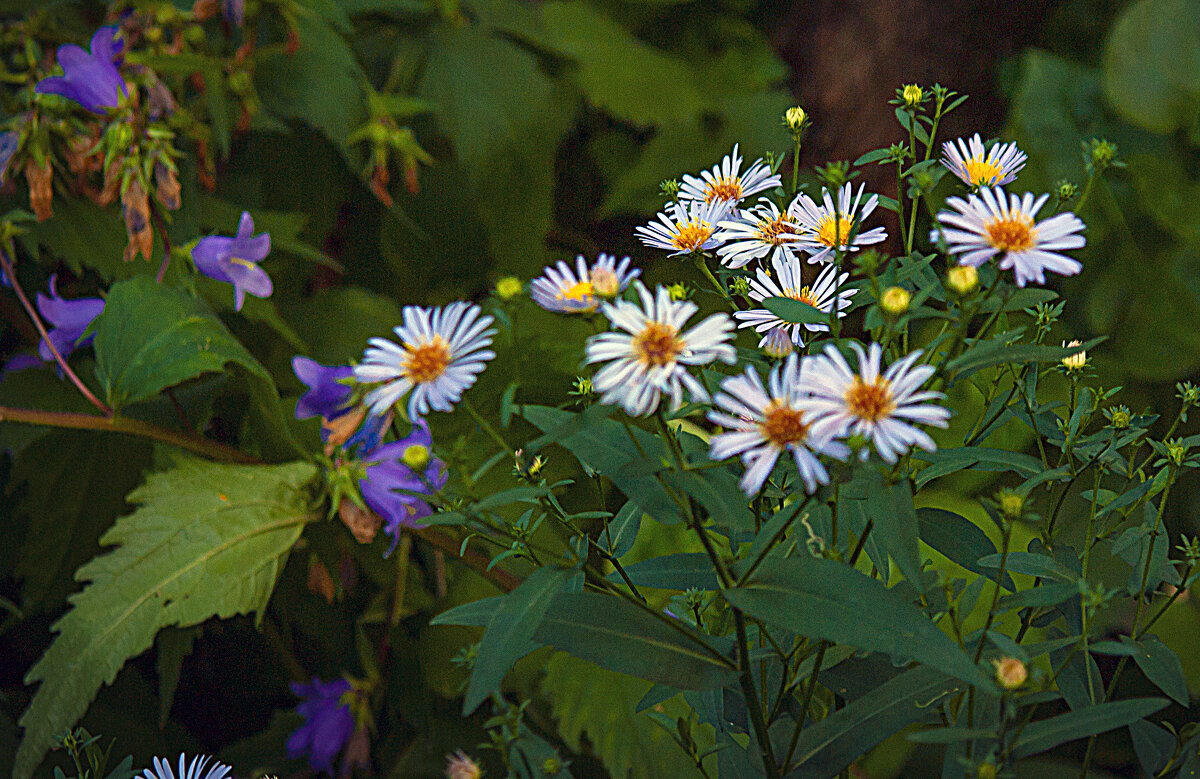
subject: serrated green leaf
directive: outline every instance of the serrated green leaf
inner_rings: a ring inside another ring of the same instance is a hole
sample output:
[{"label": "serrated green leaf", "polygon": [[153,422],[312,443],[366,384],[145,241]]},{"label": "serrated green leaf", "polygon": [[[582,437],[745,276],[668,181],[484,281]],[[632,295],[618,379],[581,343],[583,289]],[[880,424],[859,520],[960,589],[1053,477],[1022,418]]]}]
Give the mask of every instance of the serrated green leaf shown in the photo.
[{"label": "serrated green leaf", "polygon": [[1061,744],[1131,724],[1163,708],[1169,701],[1159,698],[1144,698],[1103,703],[1032,723],[1028,726],[1014,745],[1013,754],[1016,758],[1027,757],[1053,748]]},{"label": "serrated green leaf", "polygon": [[111,683],[126,660],[149,648],[158,630],[169,625],[195,625],[208,618],[263,611],[283,562],[307,522],[312,521],[305,489],[318,470],[311,463],[299,462],[276,466],[229,466],[181,457],[173,469],[153,475],[127,498],[140,508],[119,520],[100,541],[118,548],[87,563],[76,575],[88,585],[71,599],[72,609],[53,627],[59,636],[25,678],[27,684],[41,683],[20,721],[25,731],[13,771],[16,779],[28,779],[58,734],[77,722],[102,684]]},{"label": "serrated green leaf", "polygon": [[785,559],[766,559],[746,585],[722,591],[730,603],[769,624],[775,624],[811,638],[827,640],[922,662],[969,683],[983,686],[989,683],[971,658],[902,594],[842,563],[804,556]]}]

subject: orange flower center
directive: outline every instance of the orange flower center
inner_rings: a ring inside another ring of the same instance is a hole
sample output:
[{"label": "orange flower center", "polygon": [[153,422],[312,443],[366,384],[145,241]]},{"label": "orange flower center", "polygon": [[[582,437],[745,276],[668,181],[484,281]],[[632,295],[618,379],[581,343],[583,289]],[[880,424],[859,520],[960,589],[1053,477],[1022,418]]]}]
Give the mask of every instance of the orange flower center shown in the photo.
[{"label": "orange flower center", "polygon": [[765,412],[765,418],[761,426],[762,432],[770,442],[781,448],[806,440],[810,425],[805,422],[803,412],[790,407],[779,400],[773,400]]},{"label": "orange flower center", "polygon": [[672,240],[672,244],[678,249],[690,251],[697,251],[714,232],[714,228],[704,220],[697,219],[693,221],[676,223],[676,234]]},{"label": "orange flower center", "polygon": [[659,367],[674,363],[677,357],[684,349],[684,344],[677,336],[676,329],[668,325],[656,322],[649,322],[643,331],[634,336],[632,343],[633,350],[639,361],[650,367]]},{"label": "orange flower center", "polygon": [[770,244],[777,246],[787,243],[795,242],[796,238],[786,235],[794,229],[795,223],[785,214],[781,214],[772,220],[764,220],[759,223],[758,230],[759,239]]},{"label": "orange flower center", "polygon": [[1000,251],[1021,251],[1029,249],[1034,243],[1034,232],[1032,228],[1031,221],[1023,217],[1018,216],[1013,218],[999,219],[987,225],[986,229],[991,245]]},{"label": "orange flower center", "polygon": [[404,344],[408,354],[402,368],[404,376],[416,384],[431,382],[443,374],[451,361],[451,353],[447,342],[439,335],[435,335],[431,341],[417,345]]},{"label": "orange flower center", "polygon": [[817,237],[820,242],[830,247],[843,246],[847,244],[853,224],[844,214],[840,214],[835,217],[831,215],[823,218],[819,225],[817,232]]},{"label": "orange flower center", "polygon": [[740,200],[742,196],[742,187],[740,181],[736,176],[731,178],[721,178],[709,183],[705,190],[705,203],[709,204],[717,200]]},{"label": "orange flower center", "polygon": [[866,384],[858,377],[847,391],[844,398],[848,409],[852,415],[864,420],[875,422],[889,415],[896,407],[890,384],[884,377],[878,377],[874,383]]}]

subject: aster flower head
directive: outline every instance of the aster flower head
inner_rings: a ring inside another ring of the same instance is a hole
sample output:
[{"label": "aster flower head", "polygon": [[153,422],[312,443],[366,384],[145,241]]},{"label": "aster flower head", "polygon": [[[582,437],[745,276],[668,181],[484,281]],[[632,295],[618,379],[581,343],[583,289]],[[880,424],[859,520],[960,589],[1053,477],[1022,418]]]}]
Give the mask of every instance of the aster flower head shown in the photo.
[{"label": "aster flower head", "polygon": [[316,416],[331,419],[341,416],[349,410],[348,403],[352,394],[352,389],[341,381],[353,376],[353,368],[349,366],[325,366],[307,357],[297,356],[292,359],[293,370],[297,377],[308,389],[297,402],[295,413],[297,419],[304,419]]},{"label": "aster flower head", "polygon": [[[770,297],[785,297],[802,302],[826,313],[832,311],[836,289],[838,317],[844,316],[843,311],[850,306],[857,289],[846,287],[850,273],[844,272],[839,274],[836,266],[831,264],[823,268],[811,286],[802,284],[802,263],[796,256],[773,260],[774,276],[762,268],[757,269],[756,278],[751,281],[748,297],[759,303]],[[826,323],[788,323],[767,308],[734,312],[739,328],[753,327],[756,332],[764,334],[758,345],[764,349],[776,329],[783,329],[796,347],[804,346],[803,333],[805,329],[812,332],[825,332],[829,329]]]},{"label": "aster flower head", "polygon": [[271,279],[257,264],[269,254],[271,246],[270,235],[266,232],[253,236],[254,224],[249,212],[242,212],[237,232],[234,237],[216,236],[205,237],[198,242],[192,252],[193,260],[198,270],[205,275],[216,280],[233,284],[235,293],[235,310],[240,310],[247,293],[262,298],[270,296],[273,290]]},{"label": "aster flower head", "polygon": [[618,262],[615,256],[602,253],[590,268],[582,255],[577,255],[575,269],[561,260],[553,267],[546,267],[542,276],[532,281],[530,285],[530,295],[534,302],[546,310],[562,313],[594,312],[602,299],[618,296],[641,273],[640,269],[629,267],[631,262],[628,256]]},{"label": "aster flower head", "polygon": [[723,313],[711,315],[687,331],[682,330],[687,321],[699,309],[693,302],[672,300],[668,290],[660,285],[653,295],[640,282],[635,285],[642,305],[622,300],[604,304],[601,310],[617,329],[591,337],[586,346],[586,363],[608,362],[594,377],[593,383],[604,404],[621,404],[629,415],[638,416],[653,413],[665,393],[671,398],[673,408],[677,409],[682,403],[684,388],[698,402],[709,399],[701,383],[688,373],[687,366],[706,364],[718,359],[730,364],[736,362],[736,350],[729,342],[734,323]]},{"label": "aster flower head", "polygon": [[680,199],[700,201],[705,203],[724,202],[732,206],[746,197],[782,185],[779,174],[772,174],[769,166],[762,159],[756,160],[743,174],[741,170],[742,160],[736,143],[732,152],[710,171],[702,171],[700,176],[683,175],[679,193]]},{"label": "aster flower head", "polygon": [[848,181],[838,191],[838,201],[836,210],[829,190],[823,190],[822,204],[818,205],[812,198],[801,192],[788,207],[788,215],[800,224],[801,247],[810,254],[809,263],[832,262],[836,251],[857,251],[860,247],[883,242],[888,236],[883,226],[854,234],[878,205],[878,196],[872,193],[863,204],[864,185],[860,185],[857,194],[853,193],[852,186]]},{"label": "aster flower head", "polygon": [[34,92],[60,95],[77,103],[86,109],[95,113],[103,113],[106,109],[118,107],[122,96],[127,96],[126,86],[117,68],[124,43],[117,36],[118,30],[117,26],[106,26],[98,29],[91,39],[90,53],[73,44],[61,45],[57,51],[57,61],[63,70],[63,75],[47,77],[38,82]]},{"label": "aster flower head", "polygon": [[452,755],[447,756],[447,764],[445,772],[446,779],[478,779],[483,776],[482,768],[460,748]]},{"label": "aster flower head", "polygon": [[986,150],[980,136],[977,132],[968,142],[961,138],[943,143],[942,164],[970,187],[992,187],[1008,184],[1015,180],[1017,172],[1023,167],[1027,158],[1026,154],[1020,151],[1015,143],[993,145],[990,150]]},{"label": "aster flower head", "polygon": [[[801,405],[813,415],[814,435],[836,437],[858,435],[873,443],[876,451],[887,463],[893,463],[914,445],[930,451],[937,449],[930,435],[911,424],[916,423],[945,427],[951,412],[946,407],[927,402],[944,397],[940,392],[918,390],[935,373],[932,366],[915,364],[921,352],[913,352],[881,371],[882,347],[873,342],[865,352],[858,343],[851,343],[857,357],[857,371],[852,370],[843,356],[833,345],[827,346],[823,355],[811,357],[804,378],[804,389],[808,395]],[[864,448],[862,454],[864,458],[870,453]]]},{"label": "aster flower head", "polygon": [[381,415],[407,394],[410,419],[426,415],[429,409],[449,412],[496,354],[489,349],[496,330],[490,327],[495,320],[475,304],[458,301],[441,308],[406,306],[403,311],[403,324],[393,329],[402,343],[398,344],[383,338],[372,338],[360,364],[355,366],[354,374],[359,383],[382,383],[365,397],[373,415]]},{"label": "aster flower head", "polygon": [[943,228],[931,231],[931,242],[944,235],[951,254],[959,255],[960,264],[976,267],[999,255],[998,267],[1002,270],[1013,269],[1016,286],[1023,287],[1029,280],[1044,284],[1044,272],[1050,271],[1063,275],[1074,275],[1082,269],[1081,263],[1060,253],[1064,250],[1082,248],[1086,241],[1080,233],[1086,226],[1074,213],[1062,212],[1039,222],[1035,221],[1037,213],[1049,198],[1046,193],[1035,199],[1031,192],[1019,197],[997,188],[983,188],[967,199],[952,197],[945,202],[948,207],[936,216]]},{"label": "aster flower head", "polygon": [[[81,337],[93,321],[104,309],[104,300],[97,298],[64,299],[59,296],[56,289],[57,274],[53,274],[49,283],[50,297],[38,292],[36,302],[39,313],[52,327],[48,333],[48,340],[64,359],[76,348],[87,345],[94,337],[90,334],[81,341]],[[55,359],[48,343],[44,339],[39,345],[38,352],[43,361],[51,362]]]},{"label": "aster flower head", "polygon": [[750,365],[743,374],[724,379],[714,401],[718,409],[708,413],[709,420],[729,430],[712,437],[710,459],[723,460],[738,454],[746,468],[739,485],[748,496],[759,491],[782,454],[787,452],[792,455],[808,493],[815,491],[818,485],[829,483],[829,475],[817,455],[824,455],[844,459],[851,452],[846,445],[827,436],[814,436],[813,416],[801,405],[805,392],[800,373],[806,369],[797,354],[792,354],[772,368],[765,388],[757,371]]},{"label": "aster flower head", "polygon": [[672,256],[688,253],[711,250],[719,246],[721,242],[715,235],[718,223],[726,217],[730,207],[728,201],[720,200],[708,202],[693,200],[669,203],[657,216],[657,221],[635,228],[635,233],[643,244],[670,251]]},{"label": "aster flower head", "polygon": [[793,257],[799,241],[799,225],[786,213],[781,213],[779,208],[767,198],[762,198],[754,208],[732,212],[731,217],[719,223],[719,230],[715,237],[722,244],[717,252],[722,263],[731,268],[740,268],[755,260],[761,260]]},{"label": "aster flower head", "polygon": [[194,757],[190,762],[186,760],[186,755],[181,753],[179,757],[178,776],[176,777],[168,760],[156,757],[152,759],[153,769],[148,768],[143,771],[141,779],[224,779],[229,776],[231,769],[218,761],[208,762],[213,759],[206,755]]},{"label": "aster flower head", "polygon": [[311,684],[290,683],[291,692],[302,700],[297,707],[297,713],[306,720],[287,740],[286,747],[289,758],[295,759],[307,754],[313,770],[333,774],[333,761],[353,734],[355,726],[355,718],[350,706],[345,699],[352,689],[351,683],[345,679],[323,682],[314,676]]},{"label": "aster flower head", "polygon": [[432,440],[430,432],[424,420],[416,419],[409,437],[380,446],[363,458],[367,464],[365,477],[359,484],[362,495],[368,506],[383,518],[386,532],[393,538],[389,554],[399,539],[402,528],[423,528],[420,520],[433,514],[433,508],[421,497],[431,495],[446,485],[448,475],[445,463],[431,454]]}]

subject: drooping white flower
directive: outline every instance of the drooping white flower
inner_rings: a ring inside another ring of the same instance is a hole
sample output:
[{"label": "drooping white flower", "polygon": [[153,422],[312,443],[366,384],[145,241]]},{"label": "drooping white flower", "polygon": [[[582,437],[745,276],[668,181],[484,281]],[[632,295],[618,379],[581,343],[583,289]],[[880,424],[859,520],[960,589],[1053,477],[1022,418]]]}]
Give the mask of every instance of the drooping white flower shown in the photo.
[{"label": "drooping white flower", "polygon": [[[842,354],[832,345],[827,346],[823,355],[806,358],[809,363],[802,378],[803,389],[807,397],[799,404],[813,416],[813,435],[819,437],[841,437],[858,434],[873,443],[876,451],[887,463],[893,463],[914,445],[930,451],[936,450],[936,445],[929,435],[912,424],[917,423],[945,427],[951,412],[946,407],[927,402],[944,397],[942,393],[919,389],[934,373],[934,367],[915,364],[921,353],[916,351],[897,361],[881,372],[882,347],[873,342],[865,352],[858,343],[851,342],[857,356],[857,371],[852,370]],[[862,452],[864,459],[869,452],[864,448]]]},{"label": "drooping white flower", "polygon": [[808,492],[813,492],[819,484],[828,484],[829,476],[817,454],[844,459],[850,451],[842,442],[816,436],[811,413],[803,408],[804,384],[801,380],[803,364],[795,353],[772,368],[765,388],[757,371],[751,365],[743,374],[724,379],[714,401],[720,410],[709,411],[708,418],[729,431],[713,436],[709,456],[714,460],[722,460],[738,454],[746,468],[739,485],[747,495],[757,494],[783,452],[791,452]]},{"label": "drooping white flower", "polygon": [[[829,190],[823,190],[823,202],[819,205],[806,194],[800,193],[788,207],[788,215],[800,224],[800,247],[810,254],[809,262],[816,263],[831,262],[836,251],[857,251],[860,247],[875,244],[886,240],[887,234],[883,226],[862,232],[861,225],[877,206],[879,197],[872,193],[863,204],[864,185],[860,185],[857,195],[853,195],[851,183],[846,183],[838,192],[838,201],[836,210]],[[851,238],[856,229],[858,234]]]},{"label": "drooping white flower", "polygon": [[996,144],[986,151],[980,136],[977,132],[968,142],[961,138],[943,143],[943,165],[971,187],[993,187],[1007,184],[1015,180],[1017,172],[1024,166],[1027,156],[1017,148],[1016,143]]},{"label": "drooping white flower", "polygon": [[729,209],[728,201],[719,200],[708,203],[697,200],[672,202],[656,215],[657,221],[635,228],[635,233],[643,244],[672,251],[670,256],[713,249],[720,245],[720,240],[715,238],[718,223],[725,218]]},{"label": "drooping white flower", "polygon": [[[811,286],[802,285],[802,263],[795,257],[773,260],[774,277],[762,268],[757,269],[757,278],[750,281],[749,298],[760,303],[768,297],[785,297],[805,303],[827,314],[832,309],[836,289],[838,302],[838,317],[844,316],[843,310],[850,306],[856,290],[845,286],[850,274],[846,271],[838,275],[836,266],[831,264],[823,268]],[[758,346],[764,348],[775,329],[783,327],[796,347],[803,346],[803,331],[822,332],[828,331],[828,325],[823,323],[796,324],[787,322],[766,308],[734,312],[739,328],[754,327],[755,331],[764,334]]]},{"label": "drooping white flower", "polygon": [[1036,223],[1036,214],[1049,198],[1046,193],[1036,199],[1030,192],[1020,197],[998,188],[983,188],[967,199],[952,197],[945,202],[948,207],[936,216],[943,229],[931,231],[930,241],[937,242],[943,234],[951,252],[959,256],[959,263],[978,267],[999,254],[998,267],[1002,270],[1013,269],[1016,286],[1022,287],[1030,280],[1042,284],[1047,270],[1063,275],[1074,275],[1082,269],[1081,263],[1062,254],[1061,250],[1082,248],[1085,244],[1084,236],[1078,234],[1086,225],[1071,212],[1060,213]]},{"label": "drooping white flower", "polygon": [[751,195],[782,185],[779,174],[772,174],[768,165],[759,158],[745,172],[741,172],[742,160],[736,143],[732,152],[710,171],[702,171],[700,176],[683,175],[679,193],[681,199],[700,201],[705,203],[724,202],[731,206]]},{"label": "drooping white flower", "polygon": [[698,308],[693,302],[672,300],[666,288],[659,286],[653,296],[639,281],[636,286],[642,306],[623,300],[603,304],[601,311],[619,329],[594,336],[587,341],[586,363],[608,362],[594,377],[593,384],[605,404],[621,404],[630,415],[637,416],[654,412],[664,394],[670,397],[673,409],[681,406],[685,387],[696,402],[708,400],[708,394],[698,380],[688,373],[688,366],[703,365],[718,359],[731,364],[736,361],[736,351],[730,342],[733,323],[725,313],[713,314],[685,332],[682,328]]},{"label": "drooping white flower", "polygon": [[178,776],[174,773],[168,760],[155,757],[153,759],[153,769],[147,768],[142,775],[142,779],[225,779],[231,771],[230,767],[219,762],[215,761],[208,765],[211,758],[207,756],[198,756],[187,762],[185,754],[181,753],[179,757]]},{"label": "drooping white flower", "polygon": [[722,263],[731,268],[740,268],[757,259],[775,259],[785,257],[793,257],[799,241],[799,226],[791,217],[784,213],[769,199],[763,198],[752,208],[733,212],[730,218],[720,222],[716,239],[723,243],[717,251]]},{"label": "drooping white flower", "polygon": [[490,315],[483,315],[479,305],[458,301],[441,308],[406,306],[403,310],[403,324],[394,329],[400,344],[379,337],[370,339],[363,361],[353,369],[356,380],[365,384],[386,382],[368,393],[365,399],[373,416],[383,414],[408,393],[409,418],[424,416],[429,410],[450,411],[495,354],[489,347],[497,330],[489,329],[494,320]]},{"label": "drooping white flower", "polygon": [[630,267],[630,258],[626,257],[618,262],[615,256],[602,253],[590,268],[582,255],[578,254],[574,270],[566,262],[560,261],[554,267],[546,267],[542,276],[532,281],[530,285],[530,296],[541,308],[560,313],[594,312],[602,299],[614,297],[619,294],[641,273],[640,269]]}]

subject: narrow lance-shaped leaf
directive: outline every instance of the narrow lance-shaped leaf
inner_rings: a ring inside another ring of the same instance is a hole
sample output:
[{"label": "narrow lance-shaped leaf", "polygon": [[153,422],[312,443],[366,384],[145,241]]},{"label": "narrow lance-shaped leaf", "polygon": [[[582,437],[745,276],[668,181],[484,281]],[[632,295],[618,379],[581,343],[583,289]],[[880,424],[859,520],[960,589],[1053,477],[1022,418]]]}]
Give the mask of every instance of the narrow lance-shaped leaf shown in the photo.
[{"label": "narrow lance-shaped leaf", "polygon": [[1064,743],[1128,725],[1144,718],[1166,706],[1169,701],[1161,698],[1144,698],[1105,703],[1081,709],[1030,724],[1014,746],[1013,755],[1017,758],[1027,757],[1053,748]]}]

